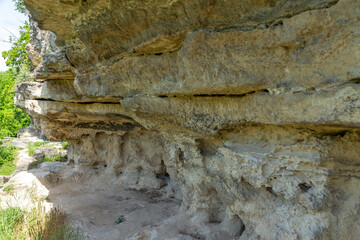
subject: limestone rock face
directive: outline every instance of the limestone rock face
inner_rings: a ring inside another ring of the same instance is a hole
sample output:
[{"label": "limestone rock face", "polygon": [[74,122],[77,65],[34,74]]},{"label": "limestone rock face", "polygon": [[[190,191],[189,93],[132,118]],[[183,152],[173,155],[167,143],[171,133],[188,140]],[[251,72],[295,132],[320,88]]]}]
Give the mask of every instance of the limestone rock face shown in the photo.
[{"label": "limestone rock face", "polygon": [[[157,0],[153,1],[83,0],[25,0],[26,6],[41,29],[54,32],[57,38],[49,37],[56,46],[44,54],[35,70],[37,81],[18,85],[15,97],[16,104],[32,116],[33,121],[50,140],[70,140],[69,161],[77,169],[91,169],[112,179],[141,188],[166,188],[168,194],[182,201],[182,211],[192,216],[194,221],[209,223],[224,234],[221,239],[357,239],[360,234],[360,91],[360,2],[352,0],[252,0],[220,1]],[[220,239],[219,236],[203,233],[204,239]],[[153,230],[142,234],[155,238]]]}]

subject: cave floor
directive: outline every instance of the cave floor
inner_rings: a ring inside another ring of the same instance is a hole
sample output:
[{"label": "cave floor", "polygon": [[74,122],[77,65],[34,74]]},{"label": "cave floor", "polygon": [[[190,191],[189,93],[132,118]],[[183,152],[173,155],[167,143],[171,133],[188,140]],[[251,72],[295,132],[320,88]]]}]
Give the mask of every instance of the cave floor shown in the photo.
[{"label": "cave floor", "polygon": [[[198,239],[205,240],[229,240],[233,238],[223,230],[220,223],[201,222],[192,216],[187,215],[181,208],[181,200],[167,196],[165,187],[158,190],[154,189],[134,188],[119,184],[104,184],[103,176],[92,175],[82,175],[78,178],[76,174],[71,174],[63,183],[52,185],[46,183],[50,178],[52,182],[57,182],[56,170],[46,177],[41,171],[48,172],[47,167],[52,168],[50,163],[38,169],[30,170],[46,185],[49,192],[47,201],[54,207],[62,209],[68,216],[70,221],[84,232],[86,239],[97,240],[121,240],[125,239],[136,240],[164,239],[181,240],[193,240]],[[71,172],[66,165],[63,171],[67,173]]]},{"label": "cave floor", "polygon": [[[189,240],[200,239],[215,240],[219,239],[226,240],[234,239],[230,235],[223,231],[220,223],[199,222],[194,216],[189,216],[181,208],[181,200],[167,196],[165,186],[160,189],[147,189],[126,185],[116,180],[112,179],[105,173],[100,174],[96,171],[78,170],[73,166],[63,162],[44,162],[34,169],[29,168],[34,159],[28,156],[27,143],[43,141],[31,132],[24,132],[20,138],[9,139],[16,147],[20,148],[17,160],[18,169],[8,180],[5,185],[1,185],[0,189],[8,185],[12,185],[14,189],[11,195],[0,194],[0,203],[7,202],[25,209],[31,208],[34,203],[34,195],[37,195],[37,199],[46,199],[44,203],[47,210],[56,207],[65,212],[72,225],[79,228],[84,234],[85,239],[96,240],[146,240],[155,239]],[[60,143],[50,143],[57,147],[61,147]]]},{"label": "cave floor", "polygon": [[[62,184],[51,189],[49,196],[49,201],[56,207],[63,209],[68,215],[71,220],[82,229],[89,239],[131,239],[132,236],[135,239],[142,239],[140,236],[134,237],[142,229],[156,228],[167,219],[178,213],[180,207],[180,203],[174,199],[165,198],[162,191],[140,189],[139,190],[120,188],[109,188],[83,184]],[[143,233],[143,234],[146,240],[146,233]]]}]

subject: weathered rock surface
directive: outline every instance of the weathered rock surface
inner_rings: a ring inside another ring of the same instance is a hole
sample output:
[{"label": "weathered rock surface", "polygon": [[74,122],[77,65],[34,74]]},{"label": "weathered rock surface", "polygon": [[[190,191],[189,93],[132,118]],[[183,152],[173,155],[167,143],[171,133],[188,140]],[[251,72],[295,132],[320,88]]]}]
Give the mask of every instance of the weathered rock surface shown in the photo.
[{"label": "weathered rock surface", "polygon": [[[360,93],[360,2],[351,0],[328,0],[292,1],[288,0],[218,1],[157,0],[153,1],[80,0],[25,0],[26,6],[41,29],[53,31],[56,35],[56,50],[45,54],[35,70],[37,82],[18,85],[15,97],[16,104],[31,115],[34,123],[50,140],[70,140],[69,163],[77,170],[93,170],[109,179],[139,188],[165,189],[168,195],[182,200],[181,211],[198,223],[210,223],[225,234],[223,238],[207,231],[170,236],[180,239],[357,239],[360,234]],[[157,239],[157,235],[173,224],[170,220],[155,231],[153,227],[146,228],[130,239]]]}]

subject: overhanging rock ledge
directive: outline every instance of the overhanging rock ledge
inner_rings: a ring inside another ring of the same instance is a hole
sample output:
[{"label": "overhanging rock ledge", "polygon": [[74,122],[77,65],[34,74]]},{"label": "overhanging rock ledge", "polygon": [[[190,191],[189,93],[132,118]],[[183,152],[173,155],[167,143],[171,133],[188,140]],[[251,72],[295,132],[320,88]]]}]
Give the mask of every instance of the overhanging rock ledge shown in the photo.
[{"label": "overhanging rock ledge", "polygon": [[[75,169],[92,171],[137,188],[165,188],[169,195],[182,201],[181,212],[190,216],[195,221],[209,224],[226,239],[358,239],[360,231],[360,1],[348,0],[253,0],[219,1],[161,0],[124,1],[112,0],[24,0],[25,4],[31,15],[32,37],[31,53],[36,82],[18,84],[14,102],[31,116],[33,127],[51,140],[68,140],[71,145],[69,158]],[[220,239],[208,232],[198,235],[205,239]],[[175,239],[197,239],[190,235],[179,234]],[[146,233],[155,240],[154,229]]]}]

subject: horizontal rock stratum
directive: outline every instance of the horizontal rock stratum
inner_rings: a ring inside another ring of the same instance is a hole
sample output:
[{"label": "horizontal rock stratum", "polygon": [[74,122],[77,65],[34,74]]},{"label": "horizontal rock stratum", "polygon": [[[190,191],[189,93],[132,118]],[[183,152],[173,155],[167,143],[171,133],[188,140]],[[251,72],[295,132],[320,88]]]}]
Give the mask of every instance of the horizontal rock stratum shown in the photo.
[{"label": "horizontal rock stratum", "polygon": [[[136,0],[130,1],[108,0],[24,0],[31,15],[32,37],[31,54],[36,82],[18,84],[15,99],[16,104],[32,116],[32,125],[50,140],[70,140],[69,162],[74,164],[74,168],[94,171],[139,188],[165,188],[181,201],[181,211],[191,216],[192,220],[211,224],[225,233],[221,239],[359,239],[360,233],[360,1],[350,0],[199,0]],[[219,239],[219,235],[204,234],[201,239]],[[154,231],[148,231],[149,239],[156,239]],[[174,239],[197,239],[182,238],[180,233]]]}]

